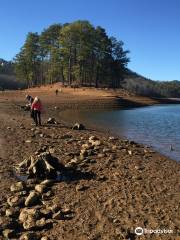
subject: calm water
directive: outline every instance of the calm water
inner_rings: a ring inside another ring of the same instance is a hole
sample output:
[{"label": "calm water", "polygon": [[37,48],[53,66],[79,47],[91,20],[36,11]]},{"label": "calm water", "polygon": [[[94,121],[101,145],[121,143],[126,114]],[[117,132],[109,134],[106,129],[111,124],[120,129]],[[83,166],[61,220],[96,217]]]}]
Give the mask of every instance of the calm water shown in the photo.
[{"label": "calm water", "polygon": [[[169,156],[174,159],[180,161],[180,105],[162,105],[160,106],[155,106],[140,108],[124,110],[103,111],[91,112],[84,111],[78,112],[73,113],[73,119],[77,121],[77,120],[88,123],[89,126],[97,126],[104,129],[116,134],[122,137],[125,137],[131,140],[151,146],[157,150],[165,155]],[[173,151],[170,150],[170,144],[173,148]],[[72,112],[70,113],[72,117]],[[68,115],[68,111],[66,114]]]}]

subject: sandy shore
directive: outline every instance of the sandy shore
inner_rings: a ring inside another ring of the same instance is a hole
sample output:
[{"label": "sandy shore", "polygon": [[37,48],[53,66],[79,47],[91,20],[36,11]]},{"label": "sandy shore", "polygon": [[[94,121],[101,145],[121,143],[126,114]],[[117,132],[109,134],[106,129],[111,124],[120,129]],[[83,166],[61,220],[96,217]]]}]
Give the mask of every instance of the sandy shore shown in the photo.
[{"label": "sandy shore", "polygon": [[[93,135],[101,142],[95,149],[87,149],[87,156],[83,157],[77,167],[82,174],[78,178],[71,181],[63,181],[57,182],[51,187],[52,194],[47,200],[46,205],[59,205],[63,208],[70,208],[74,214],[72,218],[67,220],[54,220],[51,228],[35,229],[31,230],[39,236],[46,236],[50,239],[54,240],[59,239],[90,240],[147,239],[178,239],[178,228],[180,225],[179,212],[179,173],[180,167],[178,163],[159,154],[150,149],[138,144],[124,140],[113,138],[107,134],[90,129],[79,131],[72,130],[70,125],[59,120],[59,112],[67,108],[82,107],[86,107],[87,101],[91,107],[96,101],[96,106],[104,104],[107,108],[113,106],[116,96],[99,91],[96,95],[84,90],[76,90],[80,93],[71,92],[74,90],[65,90],[56,97],[53,89],[47,90],[29,90],[34,95],[40,95],[44,105],[43,122],[50,117],[55,117],[59,124],[55,125],[44,124],[44,127],[36,128],[31,125],[32,121],[29,117],[29,113],[24,111],[19,107],[24,101],[25,91],[3,93],[0,97],[0,128],[1,132],[0,141],[0,207],[0,221],[1,225],[0,230],[1,237],[4,228],[13,228],[6,223],[11,220],[4,215],[9,207],[7,203],[7,198],[12,195],[9,189],[12,183],[18,182],[17,176],[13,174],[14,165],[21,162],[24,159],[32,155],[38,150],[46,146],[46,149],[51,150],[52,154],[66,164],[79,156],[84,144],[89,143],[89,137]],[[137,226],[151,230],[161,229],[171,230],[170,234],[145,234],[138,236],[133,232]],[[158,101],[144,98],[143,105]],[[13,239],[19,239],[25,230],[20,230]],[[10,221],[17,222],[18,217]],[[23,205],[19,209],[20,213],[24,207]],[[37,207],[42,208],[43,204],[41,204]],[[92,177],[86,178],[86,174]],[[126,96],[128,99],[132,96]],[[6,238],[0,237],[1,240]]]}]

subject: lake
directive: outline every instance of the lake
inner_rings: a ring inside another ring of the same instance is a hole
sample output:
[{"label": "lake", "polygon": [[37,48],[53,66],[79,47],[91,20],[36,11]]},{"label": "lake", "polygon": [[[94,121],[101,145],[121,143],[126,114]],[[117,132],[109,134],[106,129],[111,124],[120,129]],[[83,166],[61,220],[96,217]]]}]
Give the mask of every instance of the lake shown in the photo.
[{"label": "lake", "polygon": [[[95,127],[109,131],[121,137],[129,139],[152,147],[156,150],[173,159],[180,161],[180,105],[174,104],[175,105],[162,105],[130,109],[124,110],[98,111],[73,111],[73,120],[88,124],[91,127]],[[68,111],[62,116],[70,118],[70,114],[72,117],[72,111]]]}]

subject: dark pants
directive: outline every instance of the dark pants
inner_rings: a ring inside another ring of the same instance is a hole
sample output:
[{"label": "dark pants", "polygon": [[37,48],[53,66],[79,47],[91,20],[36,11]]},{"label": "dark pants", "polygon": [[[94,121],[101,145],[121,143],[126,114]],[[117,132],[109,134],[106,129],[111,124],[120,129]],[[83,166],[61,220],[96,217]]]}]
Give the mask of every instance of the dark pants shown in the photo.
[{"label": "dark pants", "polygon": [[41,125],[41,112],[37,110],[34,110],[34,120],[36,125]]}]

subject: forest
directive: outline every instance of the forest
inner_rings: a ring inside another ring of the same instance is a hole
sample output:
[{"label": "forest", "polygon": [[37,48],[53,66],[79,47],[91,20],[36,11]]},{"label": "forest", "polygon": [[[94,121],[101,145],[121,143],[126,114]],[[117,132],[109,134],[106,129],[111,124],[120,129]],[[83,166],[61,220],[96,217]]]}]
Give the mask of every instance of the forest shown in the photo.
[{"label": "forest", "polygon": [[15,71],[17,79],[25,82],[28,87],[57,82],[61,82],[65,85],[74,86],[79,86],[110,87],[115,88],[120,87],[124,71],[125,72],[129,60],[128,55],[129,51],[123,49],[123,42],[113,37],[109,37],[104,29],[99,26],[95,27],[87,21],[76,21],[72,23],[58,24],[54,24],[45,29],[39,34],[30,32],[27,36],[25,42],[20,51],[16,56],[14,60],[15,64]]},{"label": "forest", "polygon": [[180,81],[154,81],[144,77],[134,72],[127,67],[130,60],[129,55],[129,50],[125,50],[123,41],[113,37],[109,37],[105,29],[99,26],[95,27],[90,22],[78,20],[72,23],[58,24],[51,25],[45,29],[40,33],[29,32],[26,37],[25,41],[19,52],[12,61],[6,61],[0,58],[0,89],[15,89],[27,87],[32,87],[60,82],[66,86],[78,87],[82,86],[108,88],[124,88],[129,91],[139,95],[154,97],[180,97]]}]

